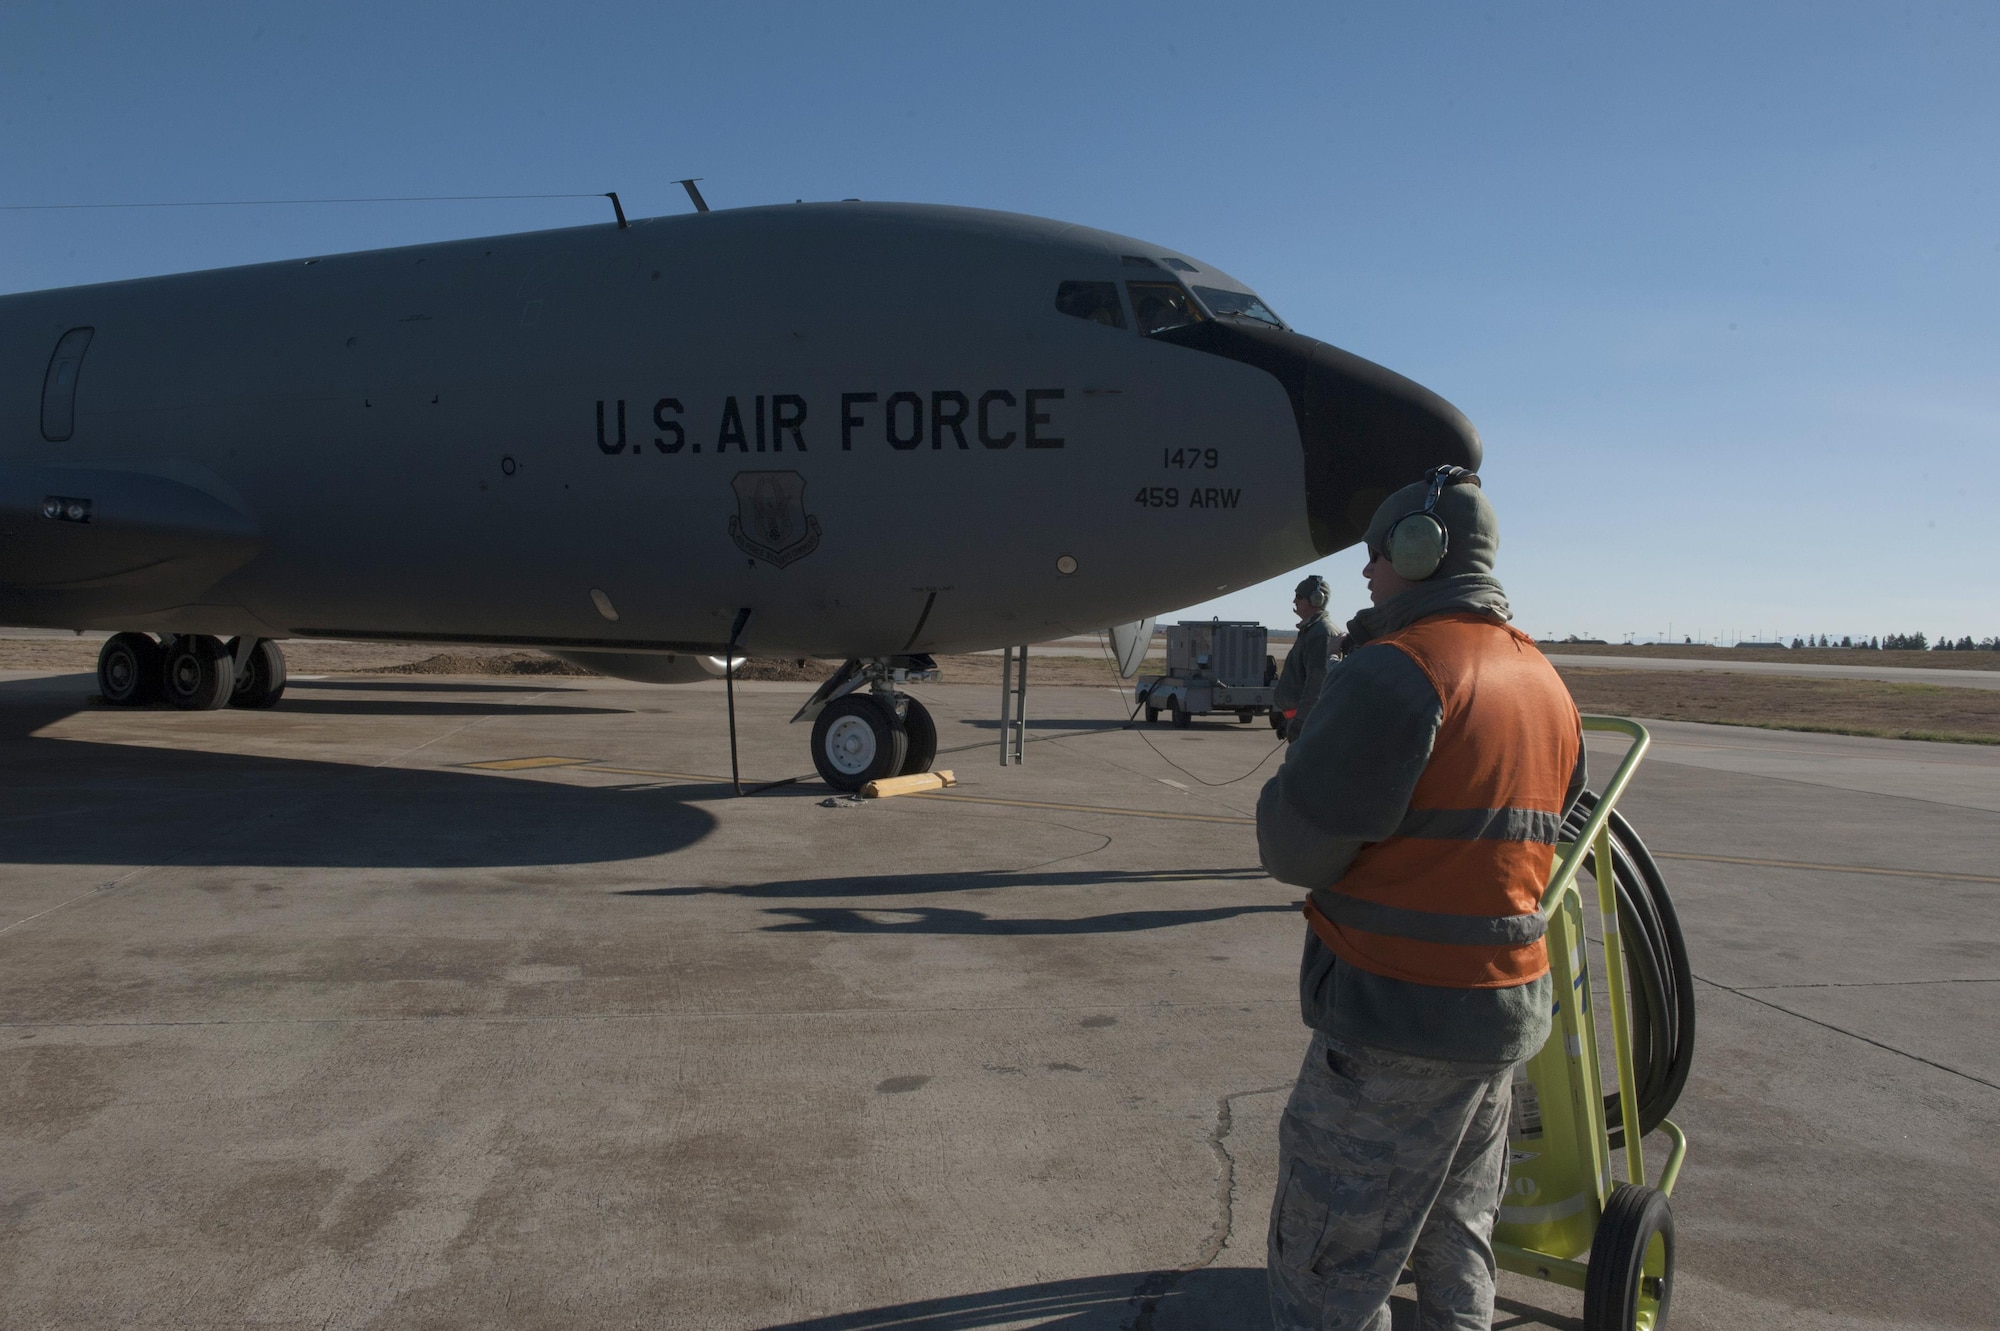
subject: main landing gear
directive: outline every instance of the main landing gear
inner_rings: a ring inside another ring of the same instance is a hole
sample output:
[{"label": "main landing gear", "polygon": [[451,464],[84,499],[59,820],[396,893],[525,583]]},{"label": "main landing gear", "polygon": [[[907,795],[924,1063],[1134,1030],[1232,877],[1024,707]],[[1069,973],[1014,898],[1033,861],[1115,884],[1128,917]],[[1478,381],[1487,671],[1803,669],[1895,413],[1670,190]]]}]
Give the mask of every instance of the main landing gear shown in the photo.
[{"label": "main landing gear", "polygon": [[815,769],[835,790],[856,791],[871,780],[928,771],[936,756],[937,732],[932,716],[919,700],[896,691],[896,685],[937,678],[935,663],[925,655],[847,661],[792,720],[814,719],[811,745]]},{"label": "main landing gear", "polygon": [[278,645],[270,640],[234,638],[226,642],[209,635],[171,635],[161,642],[144,633],[124,632],[109,638],[100,651],[97,668],[99,691],[105,702],[115,706],[145,706],[164,701],[184,710],[209,710],[229,706],[257,709],[273,707],[283,695],[286,679],[284,658]]}]

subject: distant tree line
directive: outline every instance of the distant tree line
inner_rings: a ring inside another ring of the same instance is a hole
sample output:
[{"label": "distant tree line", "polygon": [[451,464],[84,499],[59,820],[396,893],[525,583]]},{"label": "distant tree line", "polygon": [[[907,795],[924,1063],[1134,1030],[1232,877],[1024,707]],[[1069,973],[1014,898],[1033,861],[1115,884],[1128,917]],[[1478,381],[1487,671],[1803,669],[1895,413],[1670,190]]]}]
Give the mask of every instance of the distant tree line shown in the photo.
[{"label": "distant tree line", "polygon": [[2000,637],[1990,636],[1976,641],[1968,634],[1954,640],[1947,635],[1940,635],[1934,644],[1923,632],[1908,634],[1890,634],[1878,638],[1855,638],[1843,636],[1836,642],[1828,635],[1794,637],[1791,643],[1792,648],[1831,647],[1878,650],[1991,651],[2000,652]]}]

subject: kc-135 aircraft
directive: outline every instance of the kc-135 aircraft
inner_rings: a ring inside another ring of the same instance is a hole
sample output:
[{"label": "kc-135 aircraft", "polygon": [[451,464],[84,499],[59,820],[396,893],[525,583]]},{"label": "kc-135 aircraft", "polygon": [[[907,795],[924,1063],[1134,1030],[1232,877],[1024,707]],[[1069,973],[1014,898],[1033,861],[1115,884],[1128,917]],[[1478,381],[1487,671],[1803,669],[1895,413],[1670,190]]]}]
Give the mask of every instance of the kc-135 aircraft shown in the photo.
[{"label": "kc-135 aircraft", "polygon": [[1118,234],[1000,211],[853,202],[746,208],[358,253],[0,297],[0,624],[114,630],[99,659],[99,686],[107,703],[269,706],[283,693],[285,637],[528,645],[616,676],[666,683],[708,679],[718,652],[844,659],[809,705],[815,768],[838,789],[930,765],[936,729],[900,684],[932,667],[931,653],[988,649],[1120,625],[1142,648],[1152,615],[1268,578],[1355,542],[1382,496],[1439,464],[1480,465],[1479,437],[1455,407],[1398,374],[1292,330],[1250,289],[1201,258]]}]

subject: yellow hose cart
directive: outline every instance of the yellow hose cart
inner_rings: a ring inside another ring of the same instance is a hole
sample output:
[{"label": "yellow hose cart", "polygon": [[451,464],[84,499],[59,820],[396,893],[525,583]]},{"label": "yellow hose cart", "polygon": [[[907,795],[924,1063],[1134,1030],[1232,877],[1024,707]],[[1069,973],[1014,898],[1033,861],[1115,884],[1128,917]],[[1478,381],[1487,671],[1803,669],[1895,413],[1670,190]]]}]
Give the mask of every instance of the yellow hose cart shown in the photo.
[{"label": "yellow hose cart", "polygon": [[[1629,720],[1585,716],[1584,729],[1627,735],[1633,743],[1595,803],[1574,839],[1560,843],[1554,876],[1542,900],[1555,1001],[1552,1033],[1546,1045],[1516,1073],[1508,1181],[1493,1239],[1497,1264],[1503,1269],[1584,1291],[1586,1331],[1660,1331],[1669,1311],[1674,1273],[1674,1226],[1669,1198],[1686,1155],[1686,1135],[1661,1112],[1651,1116],[1672,1144],[1656,1185],[1648,1186],[1641,1135],[1653,1125],[1642,1113],[1640,1080],[1634,1065],[1633,993],[1625,954],[1637,941],[1621,937],[1621,912],[1631,926],[1634,907],[1613,869],[1631,863],[1625,847],[1614,844],[1614,830],[1630,832],[1614,810],[1650,744],[1645,728]],[[1595,879],[1603,944],[1602,984],[1609,1018],[1617,1094],[1605,1097],[1579,871],[1587,866]],[[1668,904],[1665,923],[1684,978],[1686,956]],[[1692,1009],[1685,978],[1677,1001],[1685,1007],[1683,1044],[1691,1043]],[[1688,1050],[1682,1047],[1667,1106],[1685,1081]],[[1612,1155],[1623,1145],[1625,1182],[1613,1182]],[[1654,880],[1650,857],[1638,848]]]}]

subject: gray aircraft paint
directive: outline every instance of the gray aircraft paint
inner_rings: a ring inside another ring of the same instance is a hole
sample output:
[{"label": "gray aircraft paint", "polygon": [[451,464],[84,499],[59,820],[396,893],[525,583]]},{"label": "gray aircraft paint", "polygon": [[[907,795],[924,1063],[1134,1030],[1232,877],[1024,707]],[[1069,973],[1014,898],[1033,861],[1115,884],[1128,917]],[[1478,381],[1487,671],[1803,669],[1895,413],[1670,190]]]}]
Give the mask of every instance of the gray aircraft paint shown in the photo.
[{"label": "gray aircraft paint", "polygon": [[[1139,335],[1076,318],[1054,308],[1061,281],[1164,280],[1247,291],[1207,263],[1125,237],[1028,217],[951,208],[847,203],[746,209],[296,261],[0,298],[0,623],[287,637],[308,634],[714,652],[741,606],[754,609],[747,644],[763,653],[845,657],[988,648],[1129,622],[1284,572],[1353,537],[1307,515],[1300,425],[1321,408],[1251,361]],[[1448,405],[1396,379],[1447,432],[1421,442],[1372,435],[1351,408],[1343,456],[1387,459],[1340,501],[1353,510],[1435,461],[1478,462],[1476,437]],[[49,359],[67,330],[94,328],[77,376],[71,437],[52,443],[40,429]],[[89,521],[43,517],[46,498],[90,498]],[[964,441],[933,418],[958,403],[965,397]],[[1126,256],[1193,264],[1198,274],[1132,266]],[[732,402],[742,441],[723,438]],[[1197,467],[1167,465],[1200,449]]]}]

